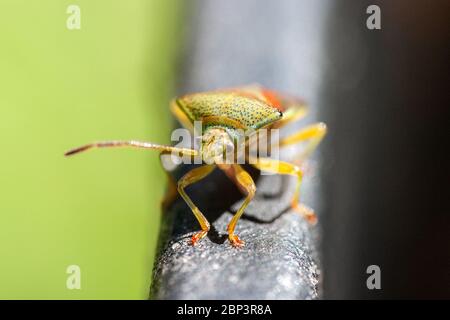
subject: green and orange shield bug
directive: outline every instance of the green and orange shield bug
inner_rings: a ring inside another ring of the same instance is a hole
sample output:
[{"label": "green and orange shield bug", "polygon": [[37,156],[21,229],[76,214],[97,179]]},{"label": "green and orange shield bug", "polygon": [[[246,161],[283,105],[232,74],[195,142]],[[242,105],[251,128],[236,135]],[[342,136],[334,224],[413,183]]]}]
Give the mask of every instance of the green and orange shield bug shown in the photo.
[{"label": "green and orange shield bug", "polygon": [[[247,139],[238,139],[242,132],[250,130],[254,132],[258,132],[267,129],[270,135],[271,130],[280,128],[301,118],[306,114],[307,108],[303,101],[257,85],[251,85],[240,87],[190,94],[174,99],[169,106],[173,114],[186,129],[193,131],[195,122],[200,121],[202,126],[201,144],[199,149],[177,147],[138,141],[107,141],[91,143],[71,150],[64,154],[68,156],[93,148],[116,147],[132,147],[157,150],[162,154],[172,154],[191,157],[197,156],[201,158],[201,164],[187,173],[178,181],[176,186],[172,180],[169,190],[177,190],[190,208],[200,224],[201,229],[192,236],[191,242],[194,246],[199,240],[206,236],[210,228],[209,222],[185,192],[186,187],[204,178],[217,167],[222,170],[238,187],[244,193],[246,197],[243,203],[229,223],[227,229],[230,242],[234,247],[242,247],[245,243],[234,233],[237,222],[256,192],[256,186],[250,175],[244,170],[238,161],[224,161],[224,158],[237,159],[236,152],[241,147],[247,148],[249,143]],[[303,174],[302,170],[298,165],[268,157],[262,157],[258,153],[250,156],[244,161],[260,170],[281,174],[297,176],[297,185],[291,204],[292,208],[300,213],[311,223],[316,223],[316,216],[311,209],[299,203],[300,186]],[[299,157],[300,161],[306,158],[317,146],[323,138],[326,132],[326,125],[322,123],[316,123],[306,127],[277,141],[277,146],[282,147],[306,141],[306,145]],[[169,191],[168,198],[173,198]]]}]

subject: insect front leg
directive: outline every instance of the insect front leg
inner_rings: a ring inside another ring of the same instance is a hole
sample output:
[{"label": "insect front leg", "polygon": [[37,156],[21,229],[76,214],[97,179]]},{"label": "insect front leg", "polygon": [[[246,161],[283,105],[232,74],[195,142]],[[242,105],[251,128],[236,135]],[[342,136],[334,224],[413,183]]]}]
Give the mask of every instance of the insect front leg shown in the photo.
[{"label": "insect front leg", "polygon": [[247,195],[243,203],[231,220],[227,228],[230,243],[235,247],[240,247],[244,246],[244,242],[234,233],[237,222],[242,215],[245,209],[254,196],[256,191],[256,187],[252,178],[241,166],[237,164],[233,164],[227,169],[226,173],[238,186],[241,190],[245,190]]},{"label": "insect front leg", "polygon": [[[171,174],[168,171],[164,170],[166,174],[167,178],[167,189],[163,199],[161,202],[161,206],[164,211],[168,209],[172,204],[174,202],[178,195],[177,184],[175,180]],[[160,155],[160,159],[161,167],[163,167],[164,168],[162,156],[168,153],[162,152]]]},{"label": "insect front leg", "polygon": [[184,189],[188,186],[204,178],[213,171],[216,165],[205,165],[193,169],[184,175],[178,182],[178,191],[190,208],[197,219],[200,225],[202,230],[193,235],[191,241],[192,245],[194,245],[201,239],[206,236],[210,228],[210,224],[201,212],[192,201],[186,193]]},{"label": "insect front leg", "polygon": [[312,153],[321,141],[326,134],[327,128],[324,123],[317,123],[306,127],[293,134],[283,138],[279,142],[279,146],[281,147],[299,143],[304,141],[308,141],[308,142],[303,152],[298,157],[300,161],[304,160],[307,157]]},{"label": "insect front leg", "polygon": [[283,112],[283,118],[273,124],[273,128],[281,128],[294,122],[302,118],[306,115],[308,111],[307,107],[304,103],[300,102],[296,102],[298,103],[294,103],[287,106],[286,111]]},{"label": "insect front leg", "polygon": [[274,173],[285,175],[292,175],[297,177],[297,183],[295,192],[291,202],[291,207],[302,215],[306,220],[312,224],[314,224],[317,222],[317,218],[313,210],[304,205],[299,203],[301,180],[302,182],[303,172],[297,165],[282,161],[272,159],[268,158],[259,158],[257,159],[251,159],[251,164],[258,169]]},{"label": "insect front leg", "polygon": [[170,109],[175,118],[181,123],[183,127],[192,131],[193,131],[194,128],[193,125],[186,115],[180,108],[181,107],[177,104],[176,100],[172,100],[170,104]]}]

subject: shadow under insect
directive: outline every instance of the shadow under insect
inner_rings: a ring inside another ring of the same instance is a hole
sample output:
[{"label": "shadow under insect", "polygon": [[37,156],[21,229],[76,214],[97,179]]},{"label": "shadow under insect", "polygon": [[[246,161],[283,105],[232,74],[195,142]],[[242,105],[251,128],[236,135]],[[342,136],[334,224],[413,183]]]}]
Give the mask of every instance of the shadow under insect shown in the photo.
[{"label": "shadow under insect", "polygon": [[[214,223],[224,214],[229,213],[234,215],[244,200],[245,196],[221,170],[216,169],[205,179],[189,186],[186,190],[193,201],[211,224],[210,229],[206,237],[215,244],[223,244],[227,239],[228,234],[224,228],[218,228]],[[250,221],[260,224],[271,224],[290,209],[289,195],[292,196],[295,183],[295,177],[274,175],[263,176],[259,170],[248,165],[243,166],[251,175],[257,186],[255,197],[246,209],[241,219]],[[172,225],[171,239],[189,239],[199,228],[199,224],[181,197],[177,197],[173,203],[163,210],[163,223]],[[170,174],[177,180],[194,167],[194,165],[182,165]]]}]

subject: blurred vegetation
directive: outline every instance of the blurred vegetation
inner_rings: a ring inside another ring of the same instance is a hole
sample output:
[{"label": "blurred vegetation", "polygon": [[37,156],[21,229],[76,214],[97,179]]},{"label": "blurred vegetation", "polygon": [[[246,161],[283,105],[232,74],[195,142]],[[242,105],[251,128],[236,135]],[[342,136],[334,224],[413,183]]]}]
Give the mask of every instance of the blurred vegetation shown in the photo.
[{"label": "blurred vegetation", "polygon": [[[65,159],[62,154],[69,148],[95,140],[120,139],[136,139],[168,143],[171,122],[167,107],[172,91],[179,9],[177,0],[152,1],[144,0],[122,1],[94,0],[46,0],[40,1],[2,0],[0,6],[1,49],[0,54],[0,136],[1,142],[0,183],[0,298],[5,299],[92,299],[113,298],[136,299],[147,297],[160,217],[160,202],[165,186],[165,178],[156,152],[138,150],[98,150]],[[67,290],[66,285],[66,268],[73,263],[81,267],[81,290]],[[66,29],[67,8],[72,3],[81,8],[81,30]]]}]

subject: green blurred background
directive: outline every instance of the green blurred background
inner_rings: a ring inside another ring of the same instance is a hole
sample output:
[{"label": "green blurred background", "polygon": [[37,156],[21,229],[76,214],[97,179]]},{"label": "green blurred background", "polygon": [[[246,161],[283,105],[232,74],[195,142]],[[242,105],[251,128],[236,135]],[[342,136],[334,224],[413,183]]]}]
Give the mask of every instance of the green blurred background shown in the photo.
[{"label": "green blurred background", "polygon": [[[168,143],[171,120],[167,106],[172,93],[180,10],[177,0],[152,1],[146,0],[119,1],[97,0],[48,0],[36,1],[2,0],[0,6],[0,27],[1,41],[0,64],[0,129],[1,149],[0,172],[0,299],[96,299],[111,298],[134,299],[147,298],[160,218],[160,201],[165,188],[165,178],[156,152],[137,150],[100,150],[65,159],[62,154],[68,149],[95,140],[120,139],[136,139]],[[67,290],[66,285],[66,268],[73,264],[81,267],[81,290]],[[77,4],[81,10],[81,30],[67,30],[67,6]]]}]

